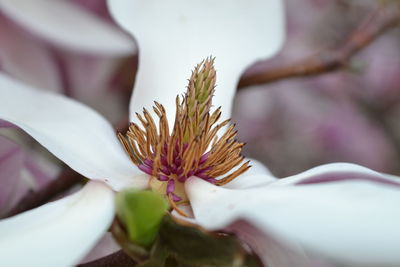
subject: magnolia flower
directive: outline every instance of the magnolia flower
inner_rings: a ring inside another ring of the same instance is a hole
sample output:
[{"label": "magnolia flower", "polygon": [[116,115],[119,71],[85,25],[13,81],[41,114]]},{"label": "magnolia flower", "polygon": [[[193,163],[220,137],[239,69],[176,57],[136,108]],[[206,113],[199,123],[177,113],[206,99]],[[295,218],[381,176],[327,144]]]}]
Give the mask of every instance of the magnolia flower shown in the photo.
[{"label": "magnolia flower", "polygon": [[[0,221],[0,247],[1,251],[0,262],[10,266],[70,266],[78,262],[99,239],[109,226],[114,216],[113,192],[128,187],[147,188],[150,176],[142,173],[131,163],[110,124],[96,112],[73,100],[59,95],[37,90],[1,74],[0,79],[0,118],[13,123],[28,133],[51,152],[76,171],[95,181],[89,183],[78,193],[11,218]],[[149,30],[157,37],[163,37],[162,41],[145,39],[147,35],[137,36],[138,42],[142,49],[138,77],[130,111],[148,105],[150,101],[159,100],[166,104],[168,111],[167,116],[171,121],[174,108],[174,99],[184,86],[185,79],[194,65],[211,54],[218,55],[218,69],[219,81],[214,104],[230,110],[236,83],[245,67],[257,59],[272,56],[281,45],[283,36],[282,9],[280,1],[258,1],[249,6],[246,1],[239,1],[233,4],[226,1],[215,3],[175,1],[167,5],[163,2],[156,5],[138,7],[138,2],[124,1],[111,1],[113,14],[120,14],[118,21],[131,24],[132,11],[136,11],[136,15],[144,24],[146,19],[151,19],[158,23],[159,28],[151,29],[137,21],[137,29],[141,29],[141,34]],[[153,17],[148,16],[148,8],[154,8]],[[245,49],[250,49],[248,53],[240,53]],[[134,5],[128,8],[123,4]],[[248,11],[243,13],[245,6]],[[261,35],[260,28],[265,32]],[[125,21],[123,15],[128,15]],[[226,9],[228,3],[230,8]]]},{"label": "magnolia flower", "polygon": [[[400,240],[397,229],[400,216],[396,205],[400,196],[397,184],[393,179],[355,165],[334,165],[322,166],[299,175],[276,181],[261,165],[241,175],[223,188],[195,177],[190,178],[183,184],[194,212],[194,220],[208,229],[229,229],[245,240],[269,266],[309,266],[307,255],[342,264],[360,264],[397,265],[400,261],[395,250]],[[83,175],[94,180],[74,195],[0,222],[0,262],[7,265],[22,266],[70,266],[77,262],[100,237],[108,227],[114,215],[113,191],[127,187],[146,188],[151,177],[138,170],[129,160],[110,125],[97,113],[70,99],[50,93],[41,92],[1,75],[0,84],[0,118],[16,124],[36,139],[51,152]],[[200,60],[212,54],[217,57],[217,87],[214,105],[222,106],[227,118],[236,83],[242,69],[257,57],[271,55],[279,46],[282,35],[280,1],[267,1],[249,9],[249,1],[189,2],[182,0],[163,5],[163,0],[155,7],[143,2],[139,9],[134,1],[110,1],[113,14],[131,32],[137,34],[139,46],[144,48],[133,101],[141,104],[131,104],[131,111],[153,104],[149,101],[158,100],[166,105],[168,121],[172,121],[176,94],[181,92],[188,72]],[[160,41],[148,39],[148,30]],[[258,26],[265,30],[265,36],[259,33]],[[246,43],[255,45],[246,50]],[[145,30],[145,26],[157,26]],[[147,20],[149,25],[140,24]]]}]

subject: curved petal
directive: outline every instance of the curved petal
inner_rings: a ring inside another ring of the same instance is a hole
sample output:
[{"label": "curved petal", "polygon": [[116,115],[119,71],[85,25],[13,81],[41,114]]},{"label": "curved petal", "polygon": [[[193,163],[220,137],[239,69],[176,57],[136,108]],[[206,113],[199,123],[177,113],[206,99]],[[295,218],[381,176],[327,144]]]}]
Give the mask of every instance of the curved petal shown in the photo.
[{"label": "curved petal", "polygon": [[400,255],[397,250],[400,245],[400,211],[398,207],[400,200],[400,187],[367,181],[355,180],[339,182],[312,184],[297,186],[266,186],[252,189],[238,190],[230,190],[215,186],[200,179],[192,178],[186,183],[186,187],[196,219],[200,224],[209,229],[221,229],[240,219],[247,221],[265,233],[269,233],[292,249],[299,245],[308,253],[316,255],[347,266],[398,266],[400,262]]},{"label": "curved petal", "polygon": [[400,185],[400,178],[389,175],[383,174],[377,172],[359,165],[354,164],[350,163],[332,163],[319,166],[306,171],[299,174],[284,178],[279,179],[271,185],[294,185],[322,183],[333,182],[352,179],[355,180],[361,180],[377,182],[387,184]]},{"label": "curved petal", "polygon": [[95,182],[90,182],[80,191],[70,196],[48,204],[5,220],[0,221],[0,262],[2,266],[28,266],[55,267],[72,266],[78,262],[96,243],[100,239],[111,223],[114,217],[114,194],[108,187],[103,184]]},{"label": "curved petal", "polygon": [[129,160],[118,141],[115,133],[111,126],[104,118],[94,111],[79,103],[60,95],[33,89],[4,75],[0,74],[0,119],[9,121],[21,128],[33,137],[51,152],[75,170],[85,176],[92,179],[100,179],[111,185],[114,189],[118,190],[125,186],[146,187],[148,179]]},{"label": "curved petal", "polygon": [[67,1],[59,1],[37,0],[33,1],[15,0],[0,0],[0,7],[3,12],[22,25],[37,34],[56,44],[70,49],[84,52],[117,55],[133,54],[136,49],[134,42],[121,31],[75,5]]},{"label": "curved petal", "polygon": [[284,33],[283,8],[281,0],[255,0],[250,2],[246,0],[227,0],[211,1],[189,0],[158,0],[152,1],[130,0],[109,0],[108,4],[115,19],[129,32],[135,37],[138,42],[140,56],[139,69],[131,102],[131,119],[135,121],[134,112],[140,111],[143,106],[150,107],[155,99],[167,107],[169,121],[173,121],[174,117],[176,95],[181,94],[186,86],[191,70],[202,60],[209,56],[216,56],[217,82],[217,89],[213,100],[214,106],[223,106],[224,110],[222,119],[230,117],[230,113],[238,79],[245,68],[256,60],[269,57],[276,53],[283,43]]}]

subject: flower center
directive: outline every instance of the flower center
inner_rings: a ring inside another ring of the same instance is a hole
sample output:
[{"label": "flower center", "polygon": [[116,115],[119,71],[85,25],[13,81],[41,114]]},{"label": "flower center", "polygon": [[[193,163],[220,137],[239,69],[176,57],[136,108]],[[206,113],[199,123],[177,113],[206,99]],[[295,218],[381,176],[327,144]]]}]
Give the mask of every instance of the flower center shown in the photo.
[{"label": "flower center", "polygon": [[231,121],[227,120],[217,124],[221,114],[221,107],[211,113],[212,98],[215,90],[216,72],[213,65],[214,59],[209,58],[195,67],[188,84],[187,91],[182,100],[178,95],[176,101],[176,114],[172,132],[170,132],[165,109],[162,105],[156,102],[153,109],[158,118],[158,129],[155,122],[145,108],[142,115],[135,113],[141,123],[142,127],[132,122],[125,136],[118,132],[118,137],[132,160],[142,171],[152,176],[150,183],[152,189],[165,194],[173,205],[177,203],[184,203],[188,201],[183,185],[189,177],[194,176],[217,185],[223,185],[229,182],[250,168],[249,161],[243,163],[244,158],[240,153],[244,144],[236,141],[236,134],[235,125],[230,125],[223,135],[218,138],[217,133]]}]

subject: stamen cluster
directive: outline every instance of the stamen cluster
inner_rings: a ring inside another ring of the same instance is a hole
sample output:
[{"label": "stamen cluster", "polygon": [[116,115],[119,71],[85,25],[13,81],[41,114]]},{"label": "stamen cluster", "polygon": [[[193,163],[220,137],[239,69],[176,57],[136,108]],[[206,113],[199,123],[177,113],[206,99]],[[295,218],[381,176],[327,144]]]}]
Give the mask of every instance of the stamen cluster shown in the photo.
[{"label": "stamen cluster", "polygon": [[[171,133],[170,131],[165,108],[156,101],[153,109],[158,118],[158,129],[155,122],[147,110],[143,109],[143,116],[137,113],[135,114],[141,123],[142,127],[132,122],[125,136],[118,132],[118,137],[132,160],[142,171],[150,175],[164,186],[165,193],[172,202],[186,201],[186,196],[182,185],[190,176],[195,176],[217,185],[223,185],[231,181],[250,167],[248,162],[242,163],[244,159],[240,153],[244,144],[235,140],[237,132],[231,124],[221,137],[217,136],[218,131],[228,124],[230,120],[226,120],[218,124],[217,123],[221,115],[221,107],[210,113],[212,98],[215,90],[216,72],[213,65],[214,59],[209,58],[195,67],[188,84],[186,94],[182,97],[176,96],[176,111],[175,120]],[[234,171],[230,171],[239,165]],[[227,176],[221,178],[222,174]]]}]

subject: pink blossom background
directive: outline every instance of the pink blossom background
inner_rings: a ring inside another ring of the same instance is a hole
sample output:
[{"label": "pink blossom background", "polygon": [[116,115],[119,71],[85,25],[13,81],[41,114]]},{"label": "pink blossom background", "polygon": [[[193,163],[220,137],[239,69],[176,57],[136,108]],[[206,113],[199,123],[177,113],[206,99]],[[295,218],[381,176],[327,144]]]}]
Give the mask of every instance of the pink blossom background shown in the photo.
[{"label": "pink blossom background", "polygon": [[[238,124],[240,139],[248,143],[244,153],[265,163],[273,173],[279,176],[291,175],[324,163],[343,161],[357,163],[379,171],[400,174],[399,156],[400,126],[398,120],[400,93],[400,65],[399,34],[398,30],[392,30],[371,44],[352,59],[350,69],[308,78],[297,78],[245,89],[238,93],[234,110],[234,119]],[[256,71],[263,68],[284,65],[311,56],[343,42],[348,34],[358,26],[373,9],[377,7],[379,1],[340,1],[318,0],[287,0],[287,39],[284,47],[276,58],[255,65],[248,71]]]}]

